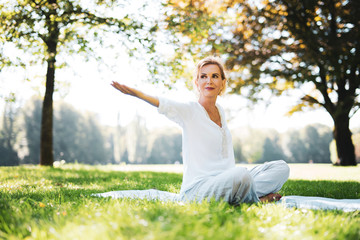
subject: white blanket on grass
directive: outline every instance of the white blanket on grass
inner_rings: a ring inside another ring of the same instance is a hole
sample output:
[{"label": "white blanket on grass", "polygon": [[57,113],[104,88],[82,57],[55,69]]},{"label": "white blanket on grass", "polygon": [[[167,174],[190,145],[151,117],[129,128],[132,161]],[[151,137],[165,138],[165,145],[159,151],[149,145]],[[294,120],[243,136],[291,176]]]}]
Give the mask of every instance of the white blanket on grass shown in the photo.
[{"label": "white blanket on grass", "polygon": [[[356,211],[360,211],[360,199],[336,199],[320,197],[298,196],[285,196],[277,203],[283,205],[288,208],[302,208],[320,210],[341,210],[347,212]],[[107,192],[105,193],[94,194],[91,196],[104,197],[110,197],[114,199],[122,198],[154,200],[167,201],[180,202],[180,196],[179,194],[153,189],[147,190],[128,190]]]},{"label": "white blanket on grass", "polygon": [[92,196],[103,197],[110,197],[114,199],[122,198],[137,199],[157,200],[164,201],[180,201],[180,196],[179,194],[153,189],[150,189],[146,190],[130,190],[114,191],[103,193],[96,194],[92,194]]},{"label": "white blanket on grass", "polygon": [[285,206],[289,208],[293,207],[298,208],[302,208],[318,210],[341,210],[345,212],[360,211],[360,199],[337,199],[321,197],[303,196],[285,196],[280,199],[280,204],[284,204]]}]

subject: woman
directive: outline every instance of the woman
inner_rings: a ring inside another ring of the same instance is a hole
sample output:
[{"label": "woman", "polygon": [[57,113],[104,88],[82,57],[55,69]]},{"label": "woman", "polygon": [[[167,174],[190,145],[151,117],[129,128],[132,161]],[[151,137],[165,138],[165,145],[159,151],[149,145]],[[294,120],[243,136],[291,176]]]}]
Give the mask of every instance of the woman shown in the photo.
[{"label": "woman", "polygon": [[198,63],[194,82],[200,95],[197,102],[180,103],[163,98],[154,97],[114,81],[111,85],[123,93],[139,98],[158,108],[159,113],[163,114],[181,126],[183,131],[183,136],[182,140],[184,172],[180,194],[181,200],[198,201],[214,198],[218,200],[222,199],[231,204],[237,205],[242,202],[277,201],[282,197],[275,192],[279,191],[288,178],[289,174],[289,168],[285,162],[281,160],[270,162],[254,168],[249,171],[242,167],[235,167],[235,162],[231,137],[225,118],[224,110],[216,103],[217,97],[225,91],[226,85],[226,79],[223,65],[216,57],[207,57]]}]

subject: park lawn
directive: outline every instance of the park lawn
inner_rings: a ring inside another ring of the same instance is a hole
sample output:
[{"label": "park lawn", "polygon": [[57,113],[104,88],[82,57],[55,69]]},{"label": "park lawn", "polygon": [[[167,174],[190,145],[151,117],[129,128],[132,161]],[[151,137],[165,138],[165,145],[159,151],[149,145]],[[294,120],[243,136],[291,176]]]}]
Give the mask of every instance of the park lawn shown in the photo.
[{"label": "park lawn", "polygon": [[[134,171],[114,171],[109,167],[67,165],[61,168],[51,168],[36,166],[0,167],[0,239],[118,239],[265,239],[360,239],[360,212],[327,211],[286,208],[280,205],[270,204],[243,204],[237,207],[231,206],[223,202],[182,203],[141,200],[99,198],[90,196],[94,193],[130,189],[156,189],[178,193],[181,185],[181,174],[177,173]],[[336,198],[360,198],[360,180],[351,181],[347,178],[351,172],[359,174],[360,167],[347,168],[337,167],[336,172],[344,171],[344,180],[340,177],[329,180],[290,179],[284,186],[280,193],[286,195],[318,196]],[[296,171],[297,165],[291,165],[292,171]],[[334,168],[324,167],[325,170]]]}]

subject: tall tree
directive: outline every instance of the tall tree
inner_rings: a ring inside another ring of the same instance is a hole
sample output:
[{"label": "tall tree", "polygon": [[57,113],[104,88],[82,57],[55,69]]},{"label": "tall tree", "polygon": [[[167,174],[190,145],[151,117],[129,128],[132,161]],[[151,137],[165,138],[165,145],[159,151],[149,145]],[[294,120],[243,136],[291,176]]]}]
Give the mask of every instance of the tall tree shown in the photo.
[{"label": "tall tree", "polygon": [[[295,0],[263,1],[232,0],[218,1],[186,0],[168,0],[169,6],[172,10],[167,12],[167,28],[178,36],[177,49],[178,58],[184,52],[196,55],[204,55],[210,52],[223,56],[226,60],[226,66],[231,71],[229,85],[232,89],[232,93],[244,95],[253,100],[259,99],[263,90],[270,91],[275,94],[291,93],[291,89],[297,89],[306,84],[312,86],[313,90],[304,93],[298,104],[290,112],[301,110],[308,107],[322,107],[330,114],[334,123],[333,135],[336,141],[338,156],[341,165],[356,165],[354,148],[349,127],[349,120],[360,107],[360,0],[309,0],[299,1]],[[178,64],[173,66],[174,70],[178,70]]]},{"label": "tall tree", "polygon": [[[4,45],[7,42],[15,43],[17,48],[30,52],[37,56],[37,59],[32,59],[36,62],[43,62],[47,64],[46,81],[46,88],[43,101],[41,129],[41,136],[40,165],[53,165],[53,95],[55,87],[55,73],[57,66],[57,58],[60,53],[69,54],[79,52],[87,54],[92,50],[90,42],[94,40],[101,44],[107,32],[113,32],[121,35],[124,41],[128,40],[134,43],[133,47],[144,46],[152,51],[153,46],[150,34],[157,29],[152,25],[141,22],[137,22],[134,17],[128,15],[126,7],[130,7],[130,1],[96,0],[91,1],[69,0],[10,0],[0,4],[0,51],[4,51]],[[6,58],[2,52],[0,52],[1,60],[1,67],[12,64],[11,58]],[[21,65],[24,59],[18,58]],[[122,11],[114,11],[114,9],[122,9]],[[117,16],[115,17],[108,17],[110,15]]]}]

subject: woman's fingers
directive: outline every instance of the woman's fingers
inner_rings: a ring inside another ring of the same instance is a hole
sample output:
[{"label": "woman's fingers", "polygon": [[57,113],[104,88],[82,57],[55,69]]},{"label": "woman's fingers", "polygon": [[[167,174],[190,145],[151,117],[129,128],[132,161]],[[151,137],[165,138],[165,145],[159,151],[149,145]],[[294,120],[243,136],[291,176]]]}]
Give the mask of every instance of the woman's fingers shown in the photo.
[{"label": "woman's fingers", "polygon": [[117,82],[113,81],[111,85],[118,90],[124,93],[126,93],[127,92],[125,87],[124,86],[126,85],[122,85]]},{"label": "woman's fingers", "polygon": [[142,92],[134,88],[129,87],[125,85],[119,83],[115,81],[114,80],[111,84],[113,87],[125,94],[133,96],[145,101],[150,104],[156,107],[159,107],[159,99],[156,97],[155,97],[145,94]]},{"label": "woman's fingers", "polygon": [[120,85],[121,88],[123,92],[130,95],[134,95],[134,90],[131,88],[125,85]]},{"label": "woman's fingers", "polygon": [[135,92],[134,89],[131,88],[125,85],[119,83],[115,81],[114,80],[111,84],[113,87],[125,94],[126,94],[130,95],[135,96]]}]

